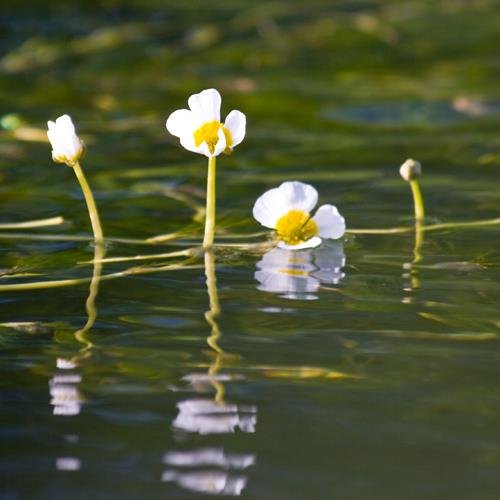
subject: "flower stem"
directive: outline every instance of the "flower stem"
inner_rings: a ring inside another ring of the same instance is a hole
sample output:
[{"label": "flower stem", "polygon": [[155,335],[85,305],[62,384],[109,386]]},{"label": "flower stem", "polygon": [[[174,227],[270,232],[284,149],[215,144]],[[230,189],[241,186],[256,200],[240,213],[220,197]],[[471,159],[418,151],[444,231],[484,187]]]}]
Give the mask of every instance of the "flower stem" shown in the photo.
[{"label": "flower stem", "polygon": [[209,157],[208,164],[207,184],[206,201],[205,228],[203,246],[204,250],[211,248],[214,240],[215,222],[216,194],[216,157]]},{"label": "flower stem", "polygon": [[414,204],[415,214],[415,219],[418,221],[422,221],[425,215],[423,198],[422,196],[418,179],[414,179],[410,181],[410,185],[412,192]]},{"label": "flower stem", "polygon": [[104,241],[102,229],[96,204],[90,187],[85,177],[79,162],[75,162],[72,166],[80,185],[85,198],[93,231],[95,243],[99,244]]}]

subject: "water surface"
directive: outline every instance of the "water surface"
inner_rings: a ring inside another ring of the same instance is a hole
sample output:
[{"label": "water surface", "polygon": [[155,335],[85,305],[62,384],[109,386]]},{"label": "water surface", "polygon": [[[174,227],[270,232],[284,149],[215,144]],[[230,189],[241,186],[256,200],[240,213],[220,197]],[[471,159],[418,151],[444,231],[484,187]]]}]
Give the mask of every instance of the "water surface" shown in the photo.
[{"label": "water surface", "polygon": [[[223,114],[236,107],[248,115],[247,137],[231,157],[219,158],[218,242],[265,242],[250,214],[256,196],[286,180],[299,180],[316,185],[322,203],[336,203],[351,228],[413,227],[410,191],[396,171],[408,156],[421,160],[429,224],[498,218],[499,115],[498,9],[495,1],[459,2],[243,2],[128,2],[51,2],[49,7],[32,1],[22,11],[12,2],[4,2],[2,21],[0,167],[3,223],[64,215],[66,224],[33,231],[1,231],[1,284],[60,279],[85,279],[72,287],[0,293],[1,498],[202,498],[210,494],[260,499],[349,498],[497,498],[500,487],[499,378],[500,374],[498,226],[430,231],[417,240],[413,231],[392,235],[348,234],[343,241],[292,254],[278,250],[217,248],[214,255],[104,264],[100,270],[87,263],[94,255],[84,203],[70,168],[51,163],[44,122],[66,112],[72,115],[89,149],[83,164],[96,195],[108,242],[107,257],[172,252],[198,244],[203,230],[195,211],[204,204],[205,158],[183,151],[163,127],[169,112],[184,106],[188,95],[213,85],[223,93]],[[177,263],[186,267],[99,280],[103,276],[138,265],[165,266]],[[183,232],[177,240],[151,245],[139,240],[172,232]]]}]

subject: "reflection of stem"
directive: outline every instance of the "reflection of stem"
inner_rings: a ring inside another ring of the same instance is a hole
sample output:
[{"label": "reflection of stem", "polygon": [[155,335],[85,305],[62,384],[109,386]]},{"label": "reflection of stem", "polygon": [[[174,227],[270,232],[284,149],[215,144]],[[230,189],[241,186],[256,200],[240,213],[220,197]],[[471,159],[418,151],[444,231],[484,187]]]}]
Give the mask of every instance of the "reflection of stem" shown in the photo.
[{"label": "reflection of stem", "polygon": [[206,281],[209,298],[209,309],[205,314],[205,318],[211,327],[211,334],[207,340],[210,347],[218,353],[223,353],[222,349],[218,346],[218,341],[221,336],[221,333],[217,322],[215,318],[220,314],[220,307],[217,288],[215,269],[215,259],[212,252],[205,252],[204,258],[205,260],[205,269]]},{"label": "reflection of stem", "polygon": [[425,213],[424,208],[424,204],[422,195],[418,179],[414,179],[410,181],[410,185],[413,197],[415,213],[415,219],[418,221],[423,221]]},{"label": "reflection of stem", "polygon": [[77,331],[74,334],[77,341],[85,345],[83,351],[87,351],[93,347],[93,343],[86,338],[86,332],[92,328],[95,322],[97,315],[97,311],[95,305],[95,301],[97,297],[98,293],[102,270],[102,259],[104,258],[106,250],[104,244],[100,243],[95,245],[94,254],[94,261],[93,275],[90,284],[88,297],[86,303],[87,321],[83,327]]},{"label": "reflection of stem", "polygon": [[[404,272],[403,276],[405,279],[409,279],[409,286],[404,285],[404,291],[410,292],[419,288],[421,284],[418,275],[418,264],[423,260],[422,249],[424,242],[424,234],[423,227],[420,221],[416,220],[414,231],[415,231],[415,239],[413,253],[413,259],[411,262],[402,264]],[[412,298],[408,296],[401,299],[405,303],[412,303]]]},{"label": "reflection of stem", "polygon": [[205,318],[207,322],[211,327],[211,332],[207,340],[208,345],[215,351],[215,359],[209,368],[208,373],[211,377],[211,383],[216,392],[215,397],[216,402],[223,402],[225,391],[224,386],[220,381],[216,380],[216,376],[222,366],[222,357],[224,352],[217,343],[222,335],[216,319],[220,312],[220,306],[217,287],[215,268],[215,258],[213,252],[205,252],[204,256],[206,281],[207,289],[209,297],[209,309],[205,314]]},{"label": "reflection of stem", "polygon": [[216,156],[209,157],[208,164],[207,184],[206,201],[205,228],[203,244],[204,250],[209,249],[212,245],[214,240],[215,222],[216,191]]},{"label": "reflection of stem", "polygon": [[80,184],[82,191],[84,195],[88,210],[94,235],[94,239],[97,245],[98,244],[103,242],[103,234],[98,212],[92,192],[78,161],[72,167]]},{"label": "reflection of stem", "polygon": [[424,241],[424,233],[421,224],[417,218],[415,226],[415,241],[413,253],[414,253],[414,259],[410,265],[411,283],[411,288],[413,289],[420,288],[420,281],[418,277],[418,269],[415,269],[414,266],[422,261],[422,255],[421,251]]},{"label": "reflection of stem", "polygon": [[416,222],[415,227],[415,235],[414,254],[414,258],[412,264],[419,264],[422,260],[422,256],[421,251],[424,241],[424,233],[422,229],[422,226],[420,222]]}]

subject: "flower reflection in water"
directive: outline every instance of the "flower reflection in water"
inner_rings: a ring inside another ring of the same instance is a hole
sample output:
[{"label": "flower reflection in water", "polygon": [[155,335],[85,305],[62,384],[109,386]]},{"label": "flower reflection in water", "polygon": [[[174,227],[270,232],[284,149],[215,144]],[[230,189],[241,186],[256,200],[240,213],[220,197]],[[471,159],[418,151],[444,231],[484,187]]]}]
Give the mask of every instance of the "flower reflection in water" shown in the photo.
[{"label": "flower reflection in water", "polygon": [[49,387],[51,398],[50,402],[53,407],[53,414],[60,416],[74,416],[80,413],[82,404],[84,399],[79,390],[78,387],[82,379],[80,374],[74,373],[66,373],[68,374],[58,373],[53,376],[49,382]]},{"label": "flower reflection in water", "polygon": [[[220,494],[236,496],[240,495],[246,485],[247,480],[246,476],[228,473],[228,470],[243,470],[255,463],[255,455],[249,454],[226,454],[222,448],[207,448],[192,451],[176,452],[167,452],[164,457],[164,463],[172,468],[165,471],[162,477],[162,481],[174,481],[179,485],[189,490],[215,494]],[[190,469],[184,470],[179,470],[171,467],[212,467],[212,470],[194,470]]]},{"label": "flower reflection in water", "polygon": [[[92,356],[93,344],[86,334],[94,327],[97,316],[96,301],[99,290],[99,285],[102,273],[102,260],[105,256],[106,250],[104,244],[96,243],[94,250],[94,258],[93,273],[85,306],[87,315],[87,320],[83,327],[77,330],[74,334],[75,338],[82,346],[78,354],[71,359],[61,357],[57,359],[56,371],[49,382],[49,389],[51,398],[50,403],[53,407],[53,416],[75,417],[80,414],[85,399],[78,386],[82,383],[82,375],[76,371],[81,370],[80,365],[86,359]],[[79,471],[82,465],[80,458],[75,456],[62,456],[56,458],[55,466],[57,471]],[[75,445],[79,440],[79,436],[75,434],[69,434],[64,437],[68,444]]]},{"label": "flower reflection in water", "polygon": [[[212,361],[208,368],[208,372],[188,374],[181,379],[188,384],[190,390],[198,394],[213,394],[213,398],[205,397],[197,397],[186,399],[177,403],[178,414],[171,425],[181,439],[184,433],[196,434],[202,436],[213,435],[232,434],[238,431],[249,434],[256,433],[257,415],[257,407],[250,405],[239,405],[225,400],[225,383],[243,379],[241,375],[220,372],[226,360],[234,360],[236,356],[225,353],[219,345],[219,341],[222,335],[217,321],[220,311],[216,281],[214,255],[210,252],[205,252],[205,269],[210,306],[204,317],[212,330],[207,341],[212,350]],[[162,476],[162,481],[175,483],[179,486],[188,490],[216,495],[239,496],[246,486],[247,477],[240,472],[256,463],[256,455],[251,453],[228,453],[221,447],[168,451],[163,458],[167,467]]]},{"label": "flower reflection in water", "polygon": [[210,399],[203,399],[191,399],[183,401],[177,404],[179,412],[173,423],[174,428],[190,432],[195,432],[201,435],[229,433],[233,433],[238,429],[246,433],[254,433],[257,419],[256,414],[256,407],[252,406],[241,406],[234,404],[230,404],[223,402],[216,402]]},{"label": "flower reflection in water", "polygon": [[322,246],[314,251],[310,249],[298,251],[294,251],[278,248],[268,251],[256,265],[255,279],[260,283],[258,290],[281,294],[284,299],[314,300],[318,297],[314,294],[319,291],[321,284],[337,284],[346,276],[342,270],[345,265],[346,261],[342,243],[338,242]]}]

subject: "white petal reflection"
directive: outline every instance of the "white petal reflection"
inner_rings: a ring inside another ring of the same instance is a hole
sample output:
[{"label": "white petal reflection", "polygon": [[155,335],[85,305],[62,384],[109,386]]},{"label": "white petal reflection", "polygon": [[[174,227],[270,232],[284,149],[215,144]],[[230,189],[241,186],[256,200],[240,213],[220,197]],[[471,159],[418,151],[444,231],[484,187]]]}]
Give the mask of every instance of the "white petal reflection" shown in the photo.
[{"label": "white petal reflection", "polygon": [[239,496],[245,487],[248,479],[244,476],[237,476],[224,471],[184,471],[166,470],[162,476],[162,481],[174,481],[180,486],[189,490],[211,494]]},{"label": "white petal reflection", "polygon": [[80,470],[81,466],[81,462],[79,458],[75,457],[60,457],[56,459],[56,469],[60,471],[76,471]]},{"label": "white petal reflection", "polygon": [[342,270],[346,262],[342,242],[326,244],[315,250],[292,251],[279,248],[275,248],[266,253],[256,265],[255,279],[260,283],[258,290],[281,294],[282,297],[290,299],[313,300],[317,298],[315,294],[319,289],[322,283],[327,284],[338,284],[345,276]]},{"label": "white petal reflection", "polygon": [[57,368],[60,369],[74,369],[78,366],[73,361],[63,358],[58,358],[57,361]]},{"label": "white petal reflection", "polygon": [[324,245],[318,249],[314,251],[314,261],[316,270],[311,274],[322,283],[327,284],[337,284],[345,277],[345,273],[341,270],[346,266],[346,259],[343,248],[343,246],[340,242],[335,244]]},{"label": "white petal reflection", "polygon": [[226,454],[222,448],[206,448],[189,451],[179,451],[167,452],[164,457],[164,463],[170,466],[181,467],[187,466],[191,467],[208,466],[217,466],[226,469],[234,469],[243,470],[255,464],[256,458],[254,454]]},{"label": "white petal reflection", "polygon": [[176,404],[179,412],[172,424],[174,428],[188,432],[193,432],[201,435],[214,434],[233,433],[238,429],[246,433],[254,433],[257,420],[256,414],[257,410],[255,406],[241,406],[222,402],[218,403],[210,399],[192,399],[183,401]]},{"label": "white petal reflection", "polygon": [[81,379],[80,375],[76,374],[65,374],[63,375],[54,375],[52,379],[49,382],[49,387],[51,398],[50,404],[53,406],[53,414],[60,416],[74,416],[80,413],[82,404],[84,400],[76,384],[80,383]]}]

